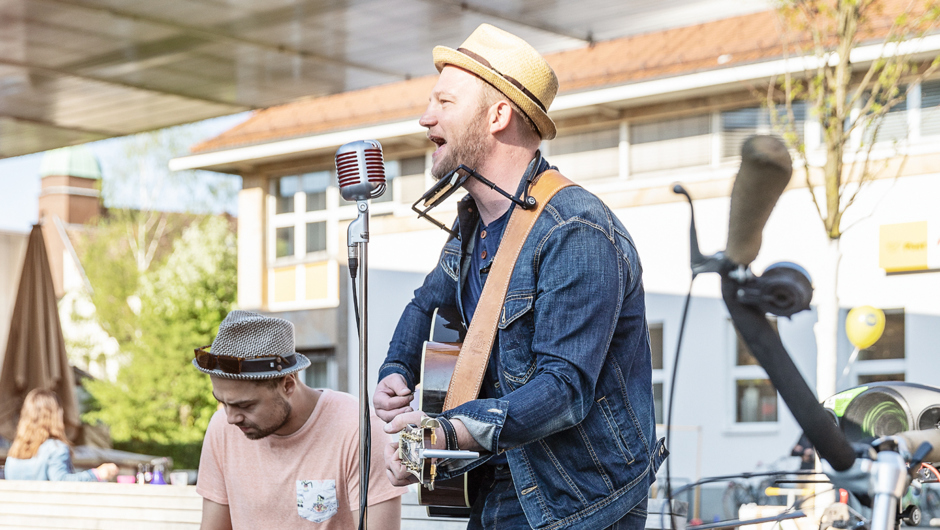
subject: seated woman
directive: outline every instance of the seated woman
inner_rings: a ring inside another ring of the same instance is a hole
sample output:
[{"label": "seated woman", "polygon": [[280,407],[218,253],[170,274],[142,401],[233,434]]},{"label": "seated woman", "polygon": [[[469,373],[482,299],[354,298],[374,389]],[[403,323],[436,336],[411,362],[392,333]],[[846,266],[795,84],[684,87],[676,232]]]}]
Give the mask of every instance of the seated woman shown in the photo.
[{"label": "seated woman", "polygon": [[107,481],[117,475],[118,467],[112,463],[102,464],[95,469],[75,473],[72,464],[70,443],[65,435],[64,420],[64,412],[54,392],[41,389],[35,389],[27,394],[22,408],[15,438],[8,452],[4,470],[6,479],[11,480],[93,481]]}]

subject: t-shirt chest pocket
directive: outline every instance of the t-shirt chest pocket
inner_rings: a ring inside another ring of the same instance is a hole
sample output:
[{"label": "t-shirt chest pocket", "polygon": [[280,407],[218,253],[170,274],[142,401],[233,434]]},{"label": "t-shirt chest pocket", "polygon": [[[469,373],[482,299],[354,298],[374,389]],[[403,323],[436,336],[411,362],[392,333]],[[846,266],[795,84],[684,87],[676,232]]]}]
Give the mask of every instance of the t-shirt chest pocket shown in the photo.
[{"label": "t-shirt chest pocket", "polygon": [[338,508],[335,480],[297,480],[297,508],[299,516],[314,523],[321,523],[336,515]]}]

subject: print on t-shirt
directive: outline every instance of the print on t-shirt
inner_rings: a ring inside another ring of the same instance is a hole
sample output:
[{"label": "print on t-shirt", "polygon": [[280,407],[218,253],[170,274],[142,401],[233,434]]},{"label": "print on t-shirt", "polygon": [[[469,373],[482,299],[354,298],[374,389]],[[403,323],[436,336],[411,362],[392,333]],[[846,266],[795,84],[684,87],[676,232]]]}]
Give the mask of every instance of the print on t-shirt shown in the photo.
[{"label": "print on t-shirt", "polygon": [[298,514],[305,519],[317,523],[324,522],[337,513],[338,505],[336,494],[335,480],[297,480],[297,504]]}]

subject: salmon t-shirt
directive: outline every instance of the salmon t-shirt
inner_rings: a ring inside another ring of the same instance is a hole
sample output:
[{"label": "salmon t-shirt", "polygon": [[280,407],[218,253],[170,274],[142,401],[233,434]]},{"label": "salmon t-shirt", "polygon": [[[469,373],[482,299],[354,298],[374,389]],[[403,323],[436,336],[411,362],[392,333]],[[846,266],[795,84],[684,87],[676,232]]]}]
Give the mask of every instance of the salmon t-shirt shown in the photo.
[{"label": "salmon t-shirt", "polygon": [[[359,510],[359,403],[352,395],[324,389],[310,417],[298,431],[287,436],[271,435],[259,440],[249,440],[236,426],[228,424],[224,411],[220,410],[213,415],[206,434],[199,466],[197,492],[208,500],[229,506],[233,528],[290,528],[345,529],[354,528],[353,510]],[[384,447],[390,441],[381,421],[372,413],[372,447],[368,501],[371,506],[402,495],[408,489],[392,486],[385,474]]]}]

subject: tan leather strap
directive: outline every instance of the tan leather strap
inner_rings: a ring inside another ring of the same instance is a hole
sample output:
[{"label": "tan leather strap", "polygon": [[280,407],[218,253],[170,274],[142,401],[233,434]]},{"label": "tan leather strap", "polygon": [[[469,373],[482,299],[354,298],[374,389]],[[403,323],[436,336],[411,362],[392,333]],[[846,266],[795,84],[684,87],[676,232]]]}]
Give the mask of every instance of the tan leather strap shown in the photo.
[{"label": "tan leather strap", "polygon": [[503,305],[514,266],[528,235],[545,206],[559,190],[575,184],[553,169],[539,174],[529,194],[537,200],[536,208],[528,210],[516,207],[509,220],[462,347],[451,378],[443,407],[445,411],[477,398],[480,390],[497,330],[499,315]]}]

